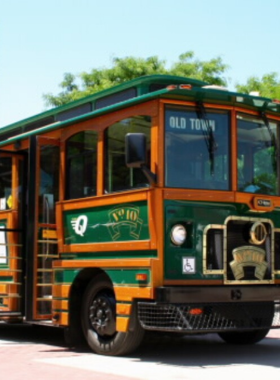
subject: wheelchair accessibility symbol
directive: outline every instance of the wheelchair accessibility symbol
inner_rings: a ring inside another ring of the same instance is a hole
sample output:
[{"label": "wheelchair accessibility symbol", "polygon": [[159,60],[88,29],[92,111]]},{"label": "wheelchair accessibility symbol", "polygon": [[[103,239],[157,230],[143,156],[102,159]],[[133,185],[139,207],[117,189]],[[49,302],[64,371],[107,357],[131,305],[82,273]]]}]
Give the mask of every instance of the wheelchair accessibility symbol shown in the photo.
[{"label": "wheelchair accessibility symbol", "polygon": [[193,257],[185,257],[182,259],[183,273],[186,274],[194,274],[196,271],[196,265],[195,258]]}]

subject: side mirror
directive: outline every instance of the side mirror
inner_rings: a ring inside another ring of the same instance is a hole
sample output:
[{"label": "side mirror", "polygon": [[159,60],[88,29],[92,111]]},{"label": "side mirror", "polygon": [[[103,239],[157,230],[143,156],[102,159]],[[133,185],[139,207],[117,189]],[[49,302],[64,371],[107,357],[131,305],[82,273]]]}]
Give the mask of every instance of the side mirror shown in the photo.
[{"label": "side mirror", "polygon": [[142,133],[128,133],[125,137],[125,149],[126,163],[127,167],[134,168],[141,168],[142,166],[147,164],[147,156],[146,139],[146,135]]}]

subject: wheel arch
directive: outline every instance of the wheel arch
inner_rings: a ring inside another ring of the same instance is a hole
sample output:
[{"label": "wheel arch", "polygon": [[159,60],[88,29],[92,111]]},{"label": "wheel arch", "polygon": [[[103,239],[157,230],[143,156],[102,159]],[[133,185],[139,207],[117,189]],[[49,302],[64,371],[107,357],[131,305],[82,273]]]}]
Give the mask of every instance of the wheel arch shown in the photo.
[{"label": "wheel arch", "polygon": [[72,284],[70,289],[69,296],[69,326],[65,328],[65,339],[69,346],[75,346],[81,344],[85,342],[83,335],[80,316],[82,305],[83,296],[88,285],[96,276],[103,275],[105,279],[112,283],[110,278],[105,271],[99,268],[85,268],[79,272]]}]

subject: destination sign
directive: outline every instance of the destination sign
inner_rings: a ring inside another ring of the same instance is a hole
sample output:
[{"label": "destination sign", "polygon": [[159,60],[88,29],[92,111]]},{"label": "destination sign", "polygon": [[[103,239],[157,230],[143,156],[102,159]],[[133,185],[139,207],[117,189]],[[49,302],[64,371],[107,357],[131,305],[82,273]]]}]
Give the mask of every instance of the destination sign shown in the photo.
[{"label": "destination sign", "polygon": [[175,129],[186,129],[189,124],[189,128],[193,131],[208,130],[208,128],[211,128],[214,132],[215,130],[215,120],[207,120],[191,118],[187,118],[175,116],[170,116],[169,118],[169,122],[170,128]]},{"label": "destination sign", "polygon": [[228,124],[228,114],[215,113],[209,112],[205,118],[200,118],[195,111],[183,111],[172,109],[167,109],[165,119],[166,123],[166,130],[172,132],[191,134],[201,134],[210,130],[216,134],[214,135],[223,135],[227,134]]}]

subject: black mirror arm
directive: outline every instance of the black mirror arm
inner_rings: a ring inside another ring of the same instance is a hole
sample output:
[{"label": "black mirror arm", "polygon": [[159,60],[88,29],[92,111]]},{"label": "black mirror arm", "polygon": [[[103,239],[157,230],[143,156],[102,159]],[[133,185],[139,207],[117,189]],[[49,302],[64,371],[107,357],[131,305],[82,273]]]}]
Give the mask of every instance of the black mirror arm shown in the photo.
[{"label": "black mirror arm", "polygon": [[150,170],[145,164],[144,164],[140,166],[141,169],[147,178],[149,182],[150,185],[153,186],[157,184],[157,175]]}]

